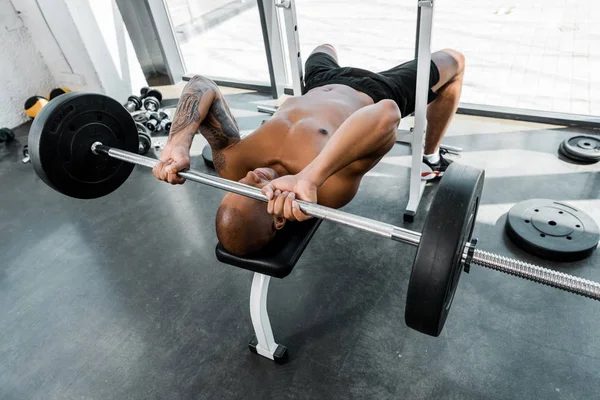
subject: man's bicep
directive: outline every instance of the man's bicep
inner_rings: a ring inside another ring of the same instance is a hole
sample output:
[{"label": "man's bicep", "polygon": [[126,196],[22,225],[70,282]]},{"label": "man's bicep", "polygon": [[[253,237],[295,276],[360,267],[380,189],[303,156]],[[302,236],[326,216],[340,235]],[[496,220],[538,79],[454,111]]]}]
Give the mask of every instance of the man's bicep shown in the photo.
[{"label": "man's bicep", "polygon": [[237,123],[226,102],[223,95],[219,92],[217,92],[206,117],[200,125],[200,130],[207,140],[213,150],[221,150],[229,146],[232,140],[239,139],[239,129]]}]

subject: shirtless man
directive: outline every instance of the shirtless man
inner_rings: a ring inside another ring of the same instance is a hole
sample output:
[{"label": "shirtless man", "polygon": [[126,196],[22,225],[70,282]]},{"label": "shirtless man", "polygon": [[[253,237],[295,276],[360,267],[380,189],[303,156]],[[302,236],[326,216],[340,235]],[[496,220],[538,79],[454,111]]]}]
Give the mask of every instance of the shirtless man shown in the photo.
[{"label": "shirtless man", "polygon": [[[245,255],[258,251],[272,239],[288,220],[307,220],[294,200],[300,199],[336,208],[346,205],[355,196],[362,178],[394,145],[399,121],[414,111],[417,61],[413,60],[381,73],[376,73],[356,68],[338,67],[336,50],[328,44],[316,48],[307,60],[305,67],[305,89],[303,95],[287,99],[273,116],[241,141],[237,124],[216,84],[207,78],[196,76],[185,86],[175,113],[168,141],[153,172],[158,179],[174,184],[181,184],[185,181],[175,173],[190,167],[190,146],[198,129],[211,146],[216,171],[222,177],[260,188],[270,200],[268,204],[232,193],[226,194],[216,214],[216,230],[219,241],[230,253]],[[452,49],[432,53],[424,161],[435,170],[443,172],[450,162],[439,155],[439,145],[456,111],[461,92],[464,67],[464,55]]]}]

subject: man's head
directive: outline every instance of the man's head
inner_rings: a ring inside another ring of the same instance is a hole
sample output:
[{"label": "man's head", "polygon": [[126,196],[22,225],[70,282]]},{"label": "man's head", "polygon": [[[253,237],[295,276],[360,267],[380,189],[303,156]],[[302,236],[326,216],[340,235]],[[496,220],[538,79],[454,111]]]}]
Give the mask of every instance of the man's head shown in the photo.
[{"label": "man's head", "polygon": [[[276,232],[285,226],[286,218],[270,215],[267,211],[267,203],[232,193],[228,193],[224,198],[217,212],[216,219],[216,228],[217,236],[222,246],[229,252],[242,256],[258,251],[274,238]],[[261,189],[272,180],[278,178],[278,174],[273,169],[267,168],[259,168],[249,172],[240,182]]]}]

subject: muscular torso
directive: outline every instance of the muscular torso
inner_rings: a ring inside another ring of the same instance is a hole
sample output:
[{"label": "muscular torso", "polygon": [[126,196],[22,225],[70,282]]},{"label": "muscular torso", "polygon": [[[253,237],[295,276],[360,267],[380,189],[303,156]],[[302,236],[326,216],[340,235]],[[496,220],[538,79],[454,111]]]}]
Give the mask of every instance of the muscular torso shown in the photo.
[{"label": "muscular torso", "polygon": [[[363,107],[373,104],[373,100],[367,95],[344,85],[327,85],[312,90],[304,95],[286,100],[273,116],[251,134],[225,151],[223,155],[225,159],[224,168],[219,170],[219,174],[227,179],[238,180],[245,176],[247,172],[262,167],[273,168],[280,176],[299,173],[318,155],[342,123],[353,113]],[[318,192],[319,203],[332,207],[341,207],[351,200],[355,194],[362,177],[378,160],[367,159],[356,161],[329,178]]]}]

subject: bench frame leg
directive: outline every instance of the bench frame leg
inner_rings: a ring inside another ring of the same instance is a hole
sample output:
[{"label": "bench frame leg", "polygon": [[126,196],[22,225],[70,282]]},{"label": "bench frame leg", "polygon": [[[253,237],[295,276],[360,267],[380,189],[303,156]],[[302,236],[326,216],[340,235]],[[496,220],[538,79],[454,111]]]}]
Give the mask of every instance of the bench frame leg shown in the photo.
[{"label": "bench frame leg", "polygon": [[253,340],[248,344],[251,351],[279,363],[283,363],[287,361],[287,348],[275,342],[267,310],[267,299],[269,283],[271,277],[266,275],[255,272],[252,283],[250,297],[250,312],[255,334]]}]

